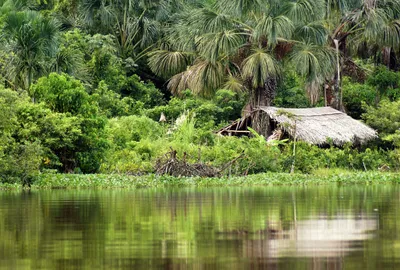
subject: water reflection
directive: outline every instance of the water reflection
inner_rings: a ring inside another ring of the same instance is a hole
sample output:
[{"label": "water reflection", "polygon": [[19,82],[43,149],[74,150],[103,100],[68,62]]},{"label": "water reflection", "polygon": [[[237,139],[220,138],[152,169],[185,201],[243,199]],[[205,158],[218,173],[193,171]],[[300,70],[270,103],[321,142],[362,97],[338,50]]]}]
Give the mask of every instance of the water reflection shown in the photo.
[{"label": "water reflection", "polygon": [[244,252],[245,256],[252,258],[272,258],[295,257],[328,258],[341,257],[353,251],[362,249],[361,241],[370,239],[377,228],[378,221],[376,217],[362,216],[355,217],[349,216],[339,216],[328,219],[322,215],[319,219],[313,219],[294,222],[290,229],[286,230],[277,229],[282,225],[274,225],[261,233],[267,233],[266,239],[246,240]]},{"label": "water reflection", "polygon": [[400,268],[400,224],[395,217],[400,214],[399,199],[399,188],[395,186],[367,187],[346,187],[326,186],[322,187],[282,187],[156,190],[72,191],[53,191],[22,193],[4,192],[0,194],[0,269],[292,269],[367,269]]}]

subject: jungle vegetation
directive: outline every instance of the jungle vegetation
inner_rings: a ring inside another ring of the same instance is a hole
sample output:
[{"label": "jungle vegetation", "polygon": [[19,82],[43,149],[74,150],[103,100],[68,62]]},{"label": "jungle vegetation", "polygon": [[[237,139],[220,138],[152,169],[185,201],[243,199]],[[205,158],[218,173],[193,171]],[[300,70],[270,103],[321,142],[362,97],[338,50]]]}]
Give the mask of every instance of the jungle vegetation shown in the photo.
[{"label": "jungle vegetation", "polygon": [[[236,175],[270,172],[288,172],[292,163],[291,142],[266,143],[265,138],[256,134],[251,138],[218,137],[212,132],[227,123],[240,117],[244,106],[273,105],[284,107],[331,106],[365,122],[379,132],[379,139],[364,147],[345,146],[341,148],[330,147],[320,148],[299,142],[295,171],[308,173],[320,168],[341,168],[351,170],[400,170],[400,72],[400,0],[219,0],[0,0],[0,181],[4,183],[31,183],[40,172],[87,173],[122,173],[139,175],[153,173],[155,161],[172,148],[182,155],[186,153],[188,160],[221,166],[245,153],[226,173]],[[159,121],[161,115],[165,115],[165,121]]]}]

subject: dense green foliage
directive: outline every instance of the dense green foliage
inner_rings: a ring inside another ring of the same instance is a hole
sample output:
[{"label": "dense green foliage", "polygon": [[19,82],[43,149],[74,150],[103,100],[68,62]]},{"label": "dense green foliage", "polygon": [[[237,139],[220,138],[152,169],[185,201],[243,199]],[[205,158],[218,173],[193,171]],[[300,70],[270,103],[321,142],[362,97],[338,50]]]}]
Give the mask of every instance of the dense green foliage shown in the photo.
[{"label": "dense green foliage", "polygon": [[[54,0],[44,1],[28,0],[18,1],[2,0],[0,4],[0,44],[0,182],[30,184],[40,172],[52,170],[68,173],[116,173],[139,174],[154,173],[154,164],[172,148],[178,151],[178,157],[186,157],[188,162],[200,162],[222,169],[229,161],[236,160],[221,175],[237,175],[270,172],[288,172],[293,162],[292,142],[266,142],[264,137],[254,133],[251,138],[219,137],[214,132],[229,122],[240,118],[246,105],[273,105],[283,107],[306,107],[325,104],[344,109],[350,115],[367,123],[379,132],[380,139],[370,145],[359,148],[345,146],[339,149],[328,145],[322,148],[301,143],[297,145],[296,171],[306,173],[323,168],[339,168],[351,170],[400,170],[400,133],[398,51],[400,37],[397,20],[400,16],[400,1],[388,0],[371,5],[368,1],[353,1],[341,6],[325,0],[285,1],[279,4],[271,0],[251,1],[186,1],[78,0],[74,1]],[[334,39],[339,42],[338,50],[333,49]]]}]

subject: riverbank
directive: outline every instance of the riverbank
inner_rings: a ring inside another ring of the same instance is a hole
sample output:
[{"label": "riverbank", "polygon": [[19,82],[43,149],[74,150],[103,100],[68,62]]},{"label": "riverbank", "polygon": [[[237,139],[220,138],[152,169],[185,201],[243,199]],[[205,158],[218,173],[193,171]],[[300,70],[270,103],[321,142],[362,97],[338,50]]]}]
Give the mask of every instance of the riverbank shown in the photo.
[{"label": "riverbank", "polygon": [[[251,175],[247,176],[239,176],[216,178],[187,177],[181,178],[166,176],[149,175],[141,176],[134,176],[118,174],[93,174],[89,175],[75,174],[40,174],[31,187],[33,189],[88,189],[95,188],[99,189],[118,188],[151,188],[174,187],[207,187],[230,186],[266,186],[289,185],[312,185],[337,184],[345,185],[352,184],[361,184],[365,185],[376,184],[387,184],[400,183],[400,173],[376,172],[364,172],[329,170],[322,170],[309,174],[269,173]],[[21,184],[0,184],[0,189],[4,190],[9,189],[22,189]]]}]

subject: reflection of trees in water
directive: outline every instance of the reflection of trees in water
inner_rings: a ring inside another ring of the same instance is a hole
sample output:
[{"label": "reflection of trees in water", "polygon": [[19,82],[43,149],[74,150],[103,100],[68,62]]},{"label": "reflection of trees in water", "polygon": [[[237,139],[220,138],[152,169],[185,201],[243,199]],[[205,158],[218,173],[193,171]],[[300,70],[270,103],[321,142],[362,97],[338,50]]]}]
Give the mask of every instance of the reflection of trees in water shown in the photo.
[{"label": "reflection of trees in water", "polygon": [[[18,193],[0,196],[0,231],[0,254],[2,258],[21,259],[21,254],[33,262],[63,268],[53,263],[86,267],[90,265],[103,269],[107,266],[120,265],[122,269],[159,266],[167,269],[190,268],[194,265],[200,269],[211,268],[224,264],[225,268],[250,267],[258,268],[268,265],[273,269],[282,263],[282,257],[294,264],[307,265],[313,261],[317,264],[322,262],[336,265],[336,258],[344,258],[355,248],[352,243],[360,244],[361,240],[372,251],[374,239],[368,240],[368,231],[376,229],[378,222],[400,233],[396,219],[390,218],[395,214],[400,214],[397,191],[393,188],[376,187],[372,188],[358,187],[341,188],[335,187],[294,188],[282,187],[265,187],[261,188],[240,188],[196,189],[115,191],[54,191],[25,194]],[[294,257],[310,257],[300,261]],[[342,234],[341,227],[348,227]],[[316,244],[323,242],[326,246]],[[332,238],[323,238],[327,235]]]}]

